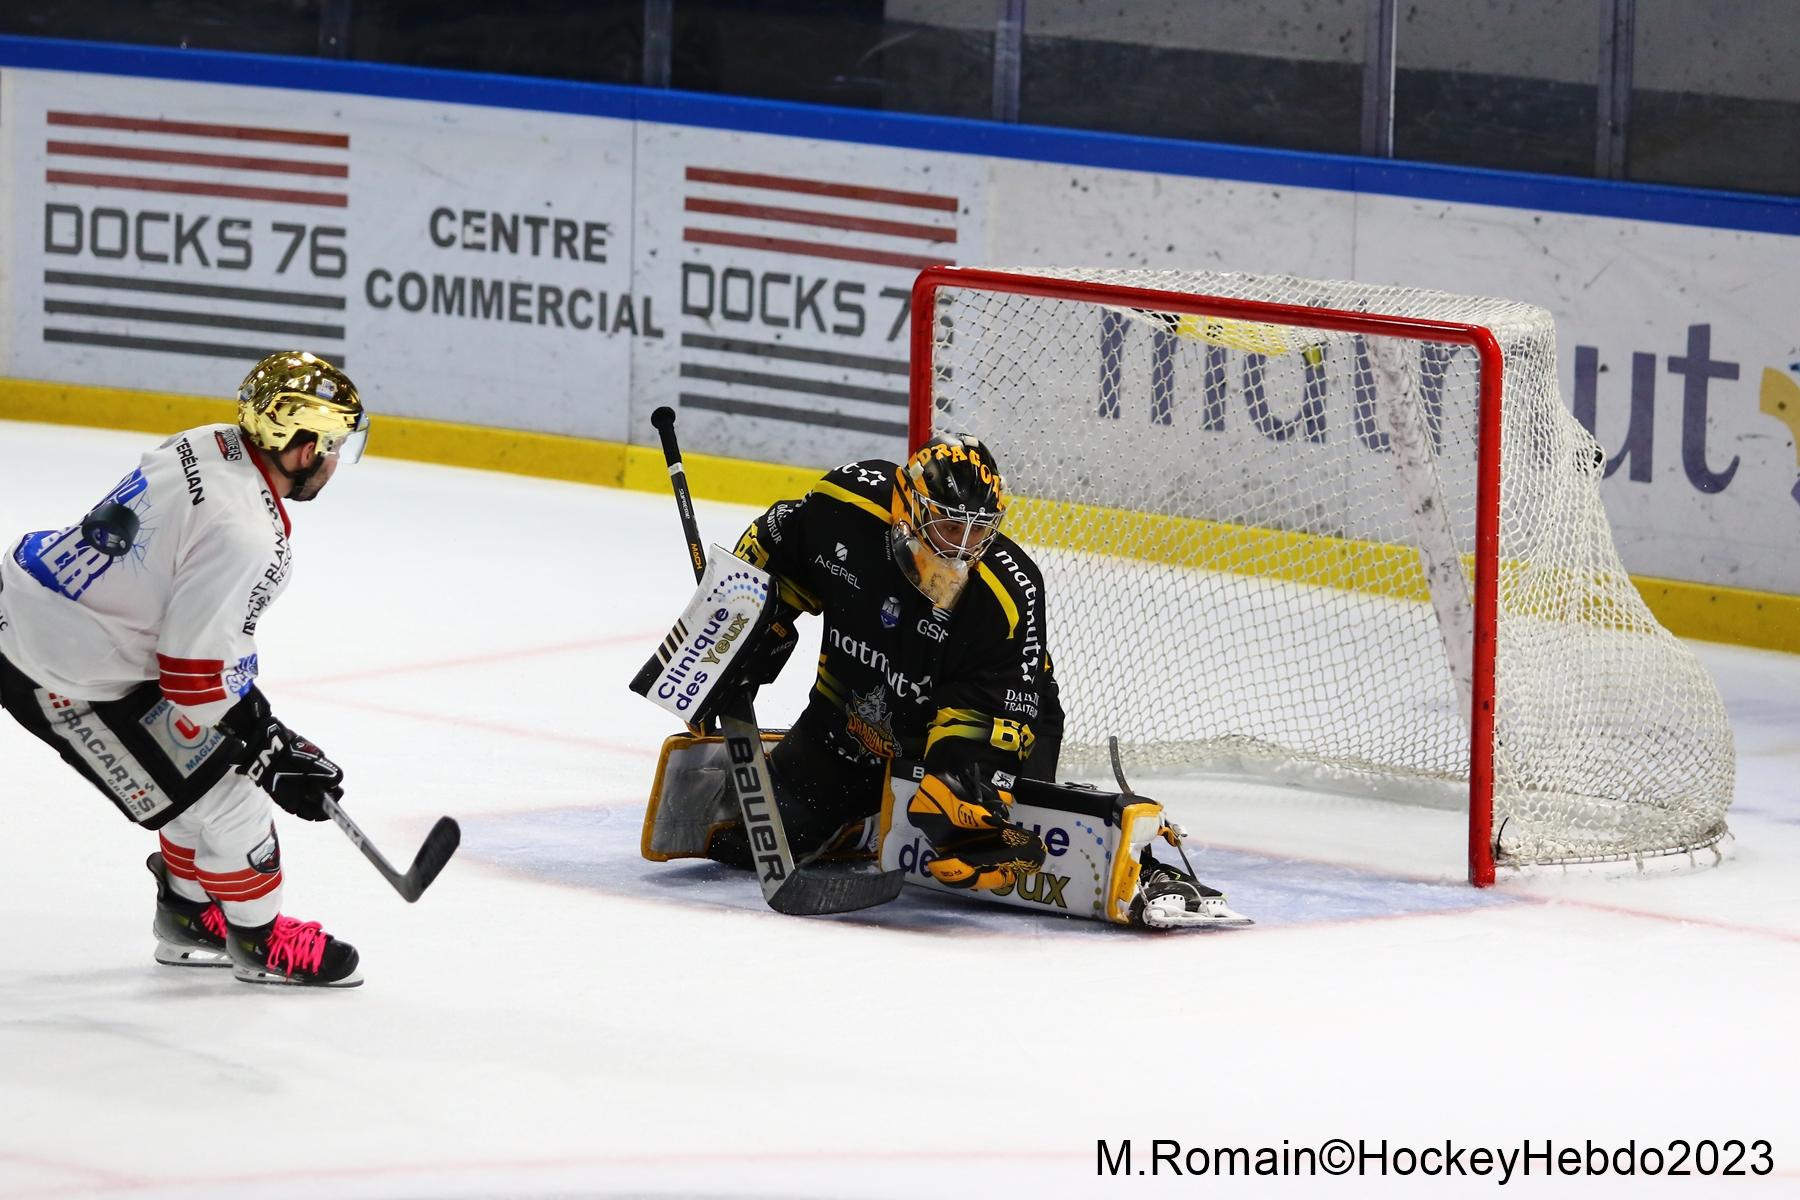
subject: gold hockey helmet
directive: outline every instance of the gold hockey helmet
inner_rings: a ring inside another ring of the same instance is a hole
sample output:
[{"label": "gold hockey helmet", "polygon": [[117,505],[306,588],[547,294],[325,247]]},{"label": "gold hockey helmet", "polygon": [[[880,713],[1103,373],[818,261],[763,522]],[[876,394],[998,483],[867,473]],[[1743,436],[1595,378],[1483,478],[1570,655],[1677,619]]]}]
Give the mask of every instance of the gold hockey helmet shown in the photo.
[{"label": "gold hockey helmet", "polygon": [[971,571],[997,533],[1008,501],[1003,481],[991,452],[976,437],[951,433],[934,437],[897,469],[892,502],[892,537],[895,559],[903,573],[936,608],[947,609],[956,603]]},{"label": "gold hockey helmet", "polygon": [[300,433],[315,434],[321,457],[337,449],[341,463],[353,463],[360,458],[367,436],[368,418],[355,385],[339,368],[307,351],[287,351],[271,354],[259,361],[242,382],[238,396],[238,421],[251,443],[273,455],[286,450]]}]

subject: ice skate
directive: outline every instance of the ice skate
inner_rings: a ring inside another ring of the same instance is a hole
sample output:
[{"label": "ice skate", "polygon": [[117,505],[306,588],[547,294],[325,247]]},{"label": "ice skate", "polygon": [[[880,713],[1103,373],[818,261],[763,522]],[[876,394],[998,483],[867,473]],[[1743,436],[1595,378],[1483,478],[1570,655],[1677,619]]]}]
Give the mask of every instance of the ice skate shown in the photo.
[{"label": "ice skate", "polygon": [[1204,884],[1188,872],[1155,859],[1147,845],[1141,856],[1137,899],[1133,901],[1130,914],[1132,924],[1153,929],[1220,927],[1240,927],[1252,925],[1255,921],[1229,908],[1223,893]]},{"label": "ice skate", "polygon": [[213,901],[193,901],[179,895],[170,886],[166,862],[161,852],[152,852],[145,863],[157,881],[157,895],[153,931],[156,938],[155,960],[164,965],[187,967],[226,967],[232,965],[226,945],[227,924],[219,905]]},{"label": "ice skate", "polygon": [[345,987],[359,986],[363,981],[359,968],[359,956],[354,947],[325,933],[318,922],[301,922],[288,916],[277,916],[272,922],[258,927],[230,929],[228,945],[236,979],[249,983],[292,986]]}]

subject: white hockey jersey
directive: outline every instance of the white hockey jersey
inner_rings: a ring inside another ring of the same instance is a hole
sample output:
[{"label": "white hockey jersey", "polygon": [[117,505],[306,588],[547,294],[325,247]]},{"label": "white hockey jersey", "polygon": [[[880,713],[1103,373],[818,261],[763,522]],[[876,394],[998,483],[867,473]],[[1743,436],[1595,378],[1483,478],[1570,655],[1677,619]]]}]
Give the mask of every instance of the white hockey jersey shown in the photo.
[{"label": "white hockey jersey", "polygon": [[0,653],[48,690],[87,700],[116,699],[146,681],[158,681],[165,697],[201,726],[213,726],[252,685],[259,669],[254,635],[262,613],[284,590],[291,572],[290,526],[279,492],[236,425],[210,425],[177,434],[143,456],[140,465],[97,505],[117,504],[136,516],[136,528],[108,554],[88,542],[80,521],[67,529],[27,533],[0,559]]}]

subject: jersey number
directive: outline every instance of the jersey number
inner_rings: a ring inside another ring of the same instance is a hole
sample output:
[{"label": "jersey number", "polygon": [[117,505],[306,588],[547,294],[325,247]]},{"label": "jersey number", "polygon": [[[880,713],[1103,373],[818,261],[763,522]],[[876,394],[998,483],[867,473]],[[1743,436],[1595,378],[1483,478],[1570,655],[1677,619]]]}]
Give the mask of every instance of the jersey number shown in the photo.
[{"label": "jersey number", "polygon": [[995,719],[989,742],[995,747],[1004,751],[1015,753],[1021,758],[1028,758],[1035,744],[1035,736],[1029,726],[1019,722],[1006,719]]}]

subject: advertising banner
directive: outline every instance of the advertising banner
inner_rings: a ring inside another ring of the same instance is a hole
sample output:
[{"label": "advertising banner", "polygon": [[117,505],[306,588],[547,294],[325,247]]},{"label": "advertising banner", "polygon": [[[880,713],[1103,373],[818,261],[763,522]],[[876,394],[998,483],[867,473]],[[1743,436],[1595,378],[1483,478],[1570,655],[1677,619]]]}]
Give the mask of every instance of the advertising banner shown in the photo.
[{"label": "advertising banner", "polygon": [[9,68],[0,71],[0,142],[7,182],[0,249],[0,375],[197,395],[230,396],[248,363],[271,349],[306,347],[344,364],[382,413],[651,445],[650,410],[677,406],[690,450],[811,468],[905,448],[910,283],[923,265],[1177,267],[1353,279],[1533,301],[1557,317],[1562,397],[1606,447],[1604,495],[1627,566],[1636,573],[1800,594],[1800,235],[1145,171],[1141,144],[1124,169],[857,141],[857,114],[833,114],[843,136],[800,136],[733,128],[734,102],[721,98],[694,124],[319,91]]},{"label": "advertising banner", "polygon": [[307,348],[344,366],[383,412],[624,441],[633,338],[660,336],[659,317],[631,289],[633,127],[630,122],[471,106],[97,75],[7,70],[0,77],[9,199],[5,325],[8,375],[201,395],[231,395],[249,363],[273,349]]},{"label": "advertising banner", "polygon": [[[985,161],[969,156],[645,123],[640,128],[638,277],[671,315],[669,339],[639,348],[640,393],[679,406],[690,445],[716,453],[803,466],[826,466],[871,455],[900,456],[906,449],[910,287],[925,265],[978,261],[985,252]],[[650,442],[646,416],[638,438]]]}]

